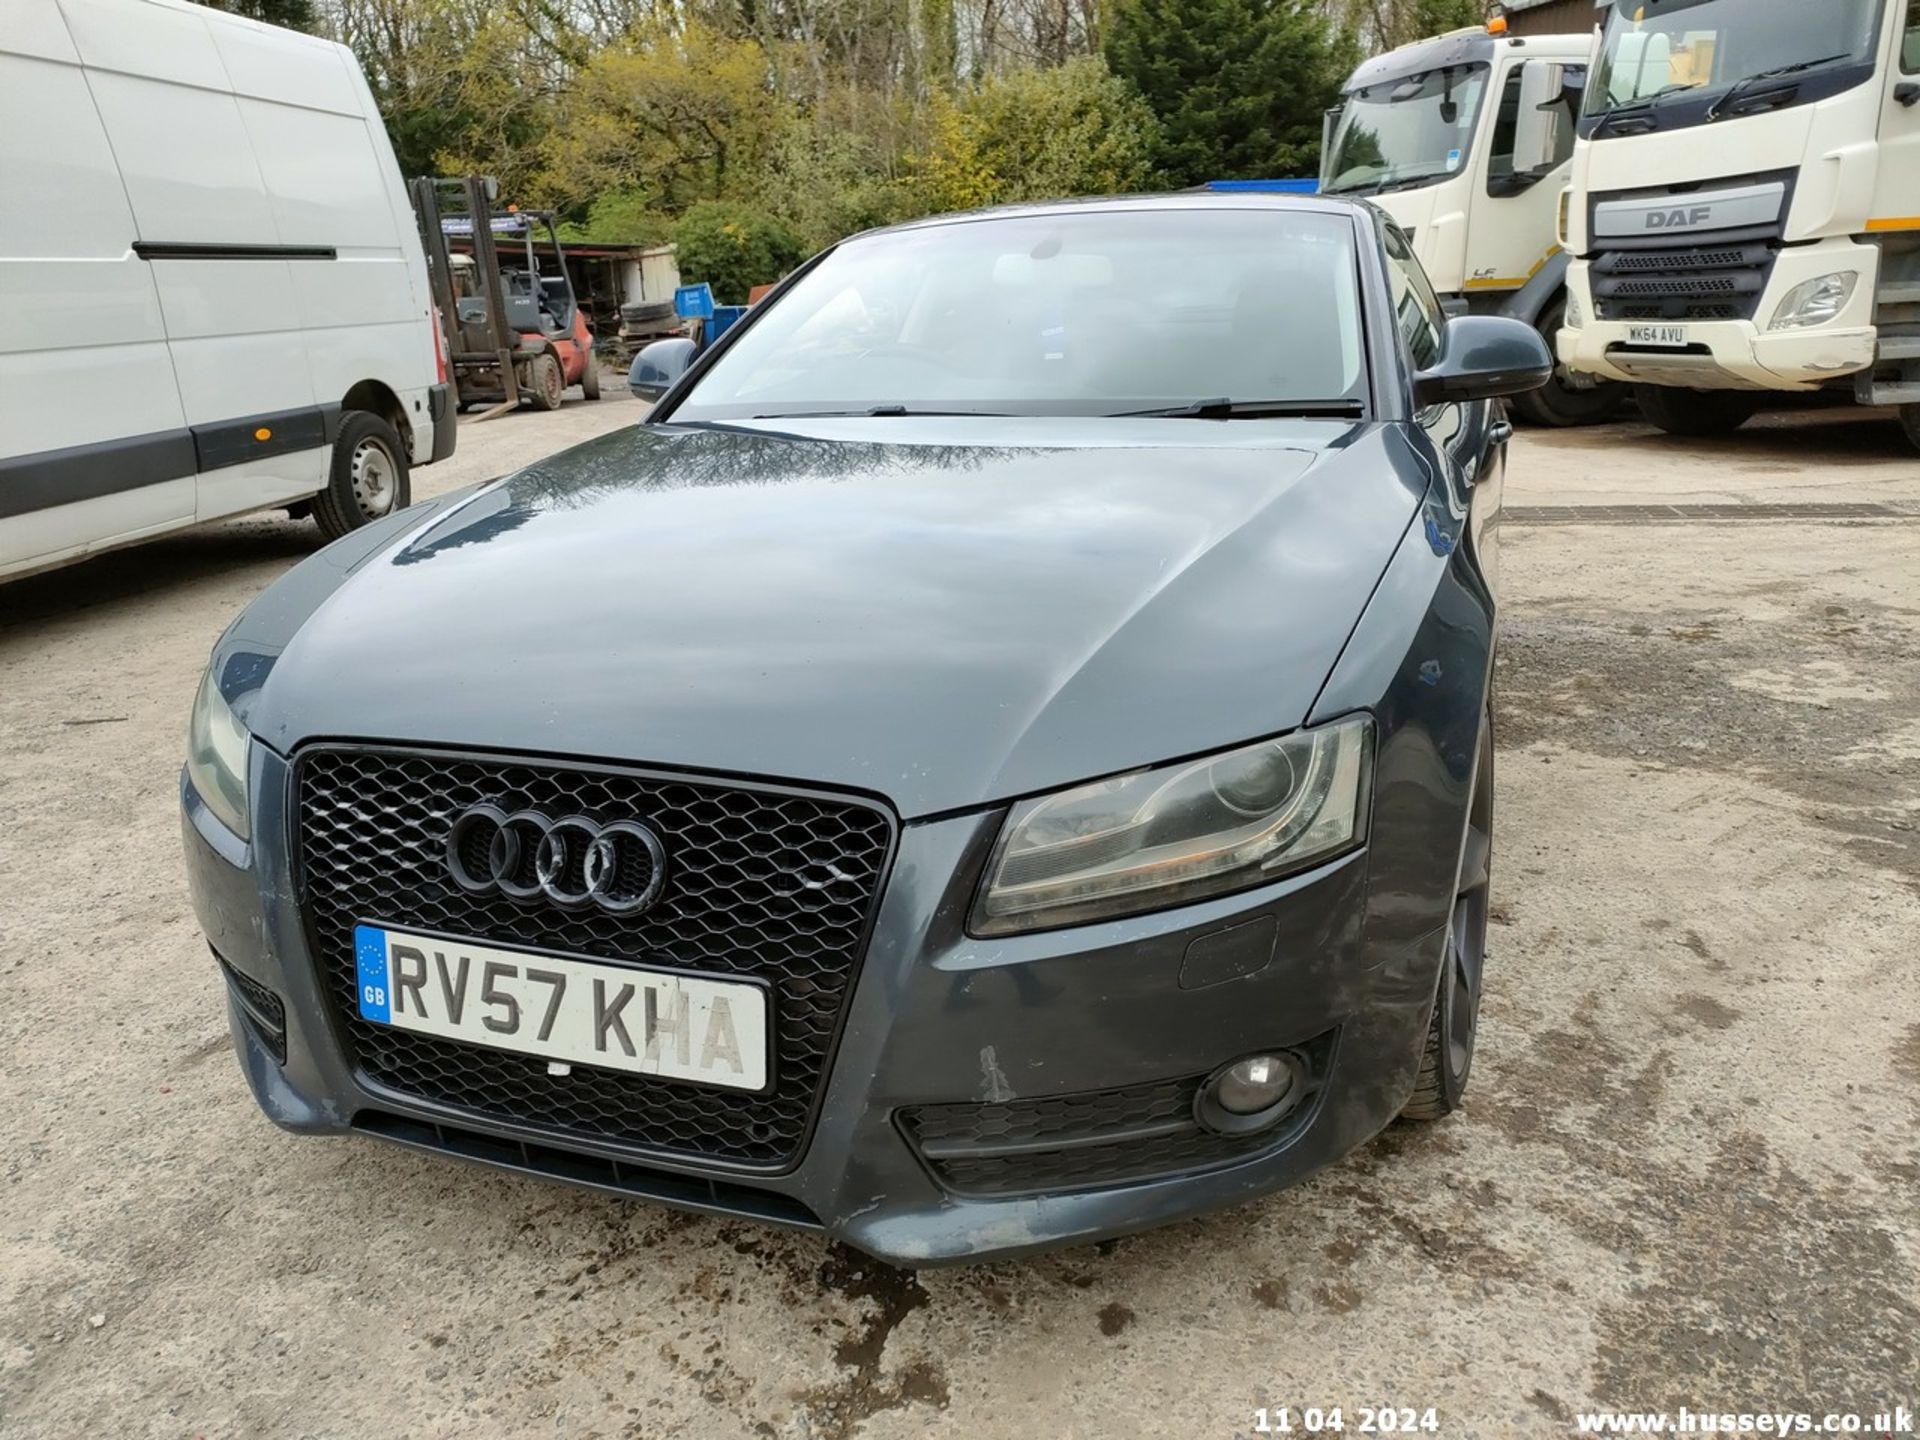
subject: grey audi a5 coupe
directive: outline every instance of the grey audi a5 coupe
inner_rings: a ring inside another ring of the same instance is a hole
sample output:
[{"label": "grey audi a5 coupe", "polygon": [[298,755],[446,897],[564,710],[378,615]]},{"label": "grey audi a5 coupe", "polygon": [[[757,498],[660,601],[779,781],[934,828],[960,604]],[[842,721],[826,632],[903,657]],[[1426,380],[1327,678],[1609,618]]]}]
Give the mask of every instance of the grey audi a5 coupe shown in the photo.
[{"label": "grey audi a5 coupe", "polygon": [[1531,328],[1442,310],[1400,232],[1364,202],[1187,193],[947,215],[849,239],[814,259],[711,346],[663,341],[635,364],[647,419],[494,482],[374,520],[269,586],[219,640],[194,707],[182,792],[187,863],[247,1082],[270,1119],[298,1133],[362,1135],[676,1206],[820,1229],[891,1263],[929,1265],[1112,1236],[1265,1194],[1329,1164],[1398,1118],[1446,1115],[1467,1083],[1481,984],[1494,797],[1488,694],[1496,631],[1497,527],[1509,430],[1496,398],[1544,383],[1551,359]]}]

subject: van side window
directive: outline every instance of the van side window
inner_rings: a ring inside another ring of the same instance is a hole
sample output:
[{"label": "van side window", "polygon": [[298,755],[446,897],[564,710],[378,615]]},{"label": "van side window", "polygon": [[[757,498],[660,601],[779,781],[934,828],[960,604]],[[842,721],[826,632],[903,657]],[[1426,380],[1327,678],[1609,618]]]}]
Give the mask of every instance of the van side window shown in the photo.
[{"label": "van side window", "polygon": [[1902,58],[1902,70],[1909,74],[1920,73],[1920,0],[1909,0],[1907,15],[1907,24],[1903,39]]},{"label": "van side window", "polygon": [[1382,232],[1396,321],[1416,368],[1425,370],[1437,360],[1440,349],[1440,332],[1446,318],[1438,300],[1402,232],[1395,225],[1383,224]]}]

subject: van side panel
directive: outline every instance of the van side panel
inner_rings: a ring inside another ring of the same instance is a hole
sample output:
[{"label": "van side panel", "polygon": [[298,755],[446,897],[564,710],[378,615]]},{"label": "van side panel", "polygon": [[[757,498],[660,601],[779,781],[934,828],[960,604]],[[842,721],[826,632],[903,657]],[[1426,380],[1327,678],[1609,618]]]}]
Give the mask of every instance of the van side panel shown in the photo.
[{"label": "van side panel", "polygon": [[[116,151],[144,246],[212,246],[198,258],[170,258],[166,249],[149,250],[187,422],[197,428],[313,408],[316,398],[306,355],[292,269],[330,265],[325,259],[219,258],[221,247],[281,248],[284,243],[241,119],[238,100],[230,94],[171,85],[139,76],[95,71],[90,80]],[[326,484],[329,454],[322,448],[283,452],[203,476],[195,512],[201,520],[311,494]],[[157,9],[154,13],[179,25],[197,25],[197,17]]]},{"label": "van side panel", "polygon": [[243,98],[238,103],[274,207],[277,228],[287,244],[332,246],[337,257],[332,263],[291,265],[295,301],[316,399],[339,403],[357,383],[371,378],[389,387],[400,404],[403,437],[431,439],[431,418],[407,405],[408,394],[421,401],[433,377],[431,353],[419,355],[423,339],[430,352],[431,336],[424,326],[425,305],[416,302],[405,256],[411,233],[399,231],[388,202],[380,160],[363,117],[308,110]]},{"label": "van side panel", "polygon": [[226,24],[213,26],[284,244],[330,246],[338,257],[332,265],[294,265],[292,273],[315,395],[318,401],[339,403],[362,382],[376,382],[393,396],[392,418],[418,463],[432,457],[433,423],[427,407],[428,389],[437,377],[425,273],[408,202],[377,110],[351,52],[327,42],[267,27]]},{"label": "van side panel", "polygon": [[[389,208],[400,236],[400,250],[407,271],[413,313],[426,321],[416,332],[404,357],[409,374],[416,370],[422,378],[416,385],[427,385],[438,379],[437,349],[433,337],[436,326],[427,262],[418,237],[417,222],[387,131],[370,88],[352,54],[342,47],[338,52],[354,86],[375,152]],[[450,410],[438,423],[449,431],[442,446],[435,446],[434,425],[424,390],[405,391],[412,428],[414,464],[426,464],[437,454],[452,454],[456,419]]]},{"label": "van side panel", "polygon": [[53,0],[7,0],[7,28],[0,36],[0,136],[32,136],[32,143],[10,146],[0,163],[8,192],[33,201],[13,208],[0,229],[0,330],[0,575],[37,567],[192,520],[195,494],[191,445],[166,343],[161,304],[149,266],[133,253],[134,220],[77,54]]}]

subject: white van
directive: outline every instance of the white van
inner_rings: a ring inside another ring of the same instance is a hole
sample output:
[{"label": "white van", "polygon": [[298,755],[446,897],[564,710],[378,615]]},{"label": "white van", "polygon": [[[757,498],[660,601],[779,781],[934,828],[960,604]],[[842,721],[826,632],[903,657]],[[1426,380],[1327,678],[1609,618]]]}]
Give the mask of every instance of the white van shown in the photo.
[{"label": "white van", "polygon": [[409,468],[450,454],[456,430],[421,246],[399,170],[370,91],[350,51],[333,43],[172,0],[0,0],[0,186],[12,201],[0,226],[0,578],[21,575],[216,517],[269,507],[310,508],[324,535],[339,535],[409,502]]}]

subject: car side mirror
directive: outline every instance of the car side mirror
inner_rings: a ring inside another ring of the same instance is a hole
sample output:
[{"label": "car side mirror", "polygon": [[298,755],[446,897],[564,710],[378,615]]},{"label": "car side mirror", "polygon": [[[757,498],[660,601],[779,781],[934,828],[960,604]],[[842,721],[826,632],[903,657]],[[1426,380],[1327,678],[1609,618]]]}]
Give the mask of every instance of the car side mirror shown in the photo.
[{"label": "car side mirror", "polygon": [[1434,364],[1414,376],[1414,396],[1418,407],[1506,396],[1532,391],[1546,384],[1553,374],[1554,360],[1543,337],[1531,324],[1506,316],[1468,315],[1450,319],[1441,333],[1441,353]]},{"label": "car side mirror", "polygon": [[642,348],[635,357],[629,370],[628,387],[637,398],[651,402],[660,399],[689,369],[698,351],[697,343],[687,338],[670,338],[652,342]]}]

